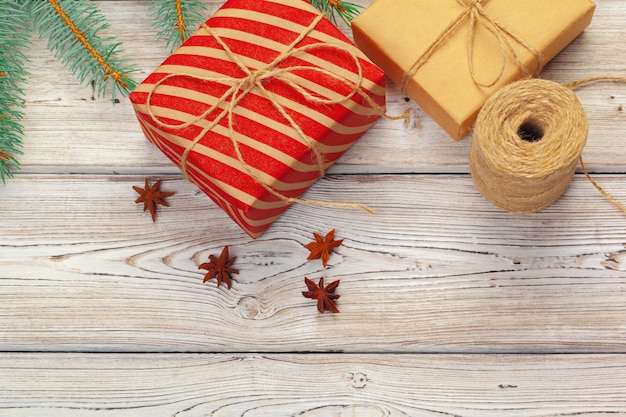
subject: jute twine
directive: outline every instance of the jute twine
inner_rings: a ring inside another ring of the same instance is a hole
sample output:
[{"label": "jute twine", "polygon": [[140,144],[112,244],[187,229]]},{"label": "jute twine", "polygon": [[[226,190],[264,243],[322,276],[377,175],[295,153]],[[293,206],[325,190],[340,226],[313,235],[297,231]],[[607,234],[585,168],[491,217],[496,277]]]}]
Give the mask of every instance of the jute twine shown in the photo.
[{"label": "jute twine", "polygon": [[[545,59],[539,51],[488,13],[483,6],[490,0],[457,0],[458,4],[463,7],[461,11],[443,30],[421,56],[419,56],[404,74],[401,88],[403,92],[407,92],[411,80],[417,73],[455,32],[468,20],[467,52],[469,72],[475,84],[487,88],[495,86],[501,79],[504,74],[507,63],[507,56],[511,56],[515,65],[520,68],[525,76],[533,75],[526,67],[514,49],[512,44],[518,44],[532,54],[537,62],[537,67],[533,74],[538,74],[545,63]],[[501,52],[501,61],[499,71],[493,79],[486,81],[480,80],[474,69],[474,48],[476,29],[476,25],[481,26],[490,32],[497,39]]]},{"label": "jute twine", "polygon": [[469,160],[472,177],[479,191],[490,201],[497,206],[514,213],[537,212],[556,201],[568,188],[573,178],[578,160],[587,177],[603,196],[626,214],[626,209],[596,183],[586,170],[581,156],[586,142],[588,130],[588,119],[578,99],[571,89],[599,81],[615,81],[626,82],[626,78],[602,76],[577,81],[564,85],[541,79],[526,79],[505,86],[490,98],[480,112],[475,125]]},{"label": "jute twine", "polygon": [[[187,160],[194,147],[225,117],[228,123],[229,136],[242,169],[247,174],[267,191],[284,202],[319,206],[363,209],[371,213],[376,213],[370,207],[360,204],[320,201],[288,197],[267,184],[260,173],[246,162],[240,150],[238,134],[234,126],[233,118],[236,107],[251,92],[267,99],[290,126],[298,138],[312,150],[321,177],[325,174],[325,164],[324,157],[318,148],[317,142],[306,135],[282,105],[278,96],[264,87],[263,83],[271,79],[279,80],[301,95],[307,102],[328,105],[346,103],[356,96],[360,96],[378,115],[392,120],[408,118],[408,113],[398,116],[390,116],[366,93],[362,86],[364,77],[362,67],[358,57],[348,47],[322,42],[296,47],[304,38],[312,32],[324,16],[320,13],[301,34],[265,67],[253,70],[247,67],[212,28],[205,24],[200,27],[216,40],[226,53],[230,60],[236,64],[244,74],[242,77],[204,77],[189,73],[173,73],[166,76],[156,83],[149,92],[146,105],[149,115],[155,124],[162,127],[179,130],[191,126],[217,111],[217,116],[194,138],[187,145],[181,157],[181,169],[185,177],[190,180],[187,169]],[[210,108],[192,120],[184,123],[174,124],[163,122],[154,114],[151,103],[153,94],[157,92],[160,86],[168,80],[179,77],[232,85]],[[357,74],[357,81],[353,82],[347,78],[326,69],[310,65],[283,67],[278,66],[287,59],[317,49],[328,49],[344,55],[353,61]],[[301,70],[314,71],[348,86],[351,90],[348,94],[337,99],[327,99],[313,95],[289,78],[287,74]]]}]

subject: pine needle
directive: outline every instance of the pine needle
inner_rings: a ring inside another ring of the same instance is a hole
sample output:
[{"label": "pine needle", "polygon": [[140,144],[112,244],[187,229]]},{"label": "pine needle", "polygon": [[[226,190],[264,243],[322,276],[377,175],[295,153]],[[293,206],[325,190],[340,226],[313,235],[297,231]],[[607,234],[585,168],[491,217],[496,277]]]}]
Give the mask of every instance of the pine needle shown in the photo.
[{"label": "pine needle", "polygon": [[4,0],[2,4],[3,16],[0,20],[0,178],[4,184],[7,178],[13,178],[12,167],[19,170],[19,163],[15,157],[22,154],[23,138],[23,129],[20,122],[24,114],[25,93],[22,86],[26,84],[28,74],[24,68],[27,59],[22,50],[30,47],[30,33],[27,28],[30,17],[27,5],[21,0]]},{"label": "pine needle", "polygon": [[336,0],[310,0],[311,4],[325,14],[328,19],[337,25],[336,14],[340,17],[346,25],[350,26],[350,22],[358,15],[363,8],[363,6],[344,1]]},{"label": "pine needle", "polygon": [[167,48],[172,52],[180,46],[206,19],[203,15],[203,11],[206,10],[205,6],[193,0],[151,0],[149,6],[152,14],[154,26],[159,31],[157,35],[158,39],[165,39]]},{"label": "pine needle", "polygon": [[40,38],[48,37],[48,47],[55,55],[79,80],[85,86],[93,84],[96,96],[103,97],[110,91],[112,99],[115,103],[117,95],[125,96],[137,86],[127,75],[137,70],[128,64],[130,60],[118,57],[122,52],[113,36],[101,37],[99,33],[109,28],[105,17],[95,5],[85,0],[39,0],[32,5],[32,11],[34,18],[34,28],[39,34]]}]

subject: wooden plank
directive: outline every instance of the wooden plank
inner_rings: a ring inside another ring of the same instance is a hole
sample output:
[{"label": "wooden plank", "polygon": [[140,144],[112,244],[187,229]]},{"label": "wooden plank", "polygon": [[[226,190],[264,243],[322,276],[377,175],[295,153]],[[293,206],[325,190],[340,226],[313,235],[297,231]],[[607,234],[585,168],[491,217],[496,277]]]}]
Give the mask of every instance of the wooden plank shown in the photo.
[{"label": "wooden plank", "polygon": [[65,417],[116,416],[184,417],[207,416],[278,416],[439,417],[444,416],[467,417],[513,416],[526,417],[597,417],[626,415],[626,357],[622,355],[260,355],[235,354],[213,355],[36,354],[0,353],[0,416],[22,417],[31,416]]},{"label": "wooden plank", "polygon": [[[536,215],[511,215],[492,206],[480,196],[467,175],[329,176],[317,183],[306,196],[318,200],[337,200],[347,197],[378,209],[376,216],[353,210],[294,206],[261,238],[253,242],[195,187],[177,177],[163,177],[163,189],[177,191],[154,223],[135,201],[132,185],[141,185],[144,177],[104,176],[20,176],[7,184],[0,200],[2,238],[0,248],[0,350],[188,351],[207,352],[244,351],[297,351],[506,352],[626,352],[626,252],[625,241],[626,217],[602,198],[584,178],[578,177],[561,201]],[[340,279],[340,315],[318,314],[312,301],[301,296],[304,277]],[[225,246],[229,244],[241,273],[234,277],[234,289],[216,288],[214,281],[204,284],[198,265]],[[329,268],[323,269],[319,261],[306,262],[308,251],[302,246],[312,239],[312,231],[325,232],[333,228],[345,242],[331,257]],[[598,179],[622,201],[626,201],[626,178],[609,174]]]},{"label": "wooden plank", "polygon": [[[150,173],[177,173],[176,168],[144,139],[127,99],[113,107],[107,99],[92,99],[92,90],[80,86],[74,78],[46,49],[44,41],[37,41],[29,52],[30,84],[27,91],[27,108],[25,121],[25,155],[20,158],[25,173],[118,173],[127,174]],[[466,173],[469,139],[457,143],[448,138],[423,111],[412,102],[407,103],[397,87],[388,82],[389,114],[401,114],[408,108],[413,109],[411,122],[381,120],[331,169],[333,173],[384,172]],[[625,75],[626,37],[626,4],[621,0],[599,0],[595,20],[584,34],[546,67],[543,77],[561,82],[597,75]],[[590,138],[585,155],[591,170],[605,172],[624,172],[626,168],[622,138],[626,113],[622,110],[626,104],[626,86],[604,84],[591,87],[579,93],[592,122]],[[141,1],[101,1],[97,4],[108,18],[112,32],[122,41],[128,57],[132,57],[140,72],[134,75],[137,81],[143,80],[167,55],[163,42],[155,40],[156,33],[145,3]],[[207,16],[218,7],[221,1],[209,1]],[[351,31],[341,23],[345,33],[350,37]],[[362,4],[369,4],[369,0],[358,0]]]},{"label": "wooden plank", "polygon": [[[626,416],[626,238],[626,218],[603,200],[582,176],[578,176],[564,198],[540,214],[519,216],[501,212],[480,197],[467,174],[468,139],[455,144],[394,86],[388,83],[389,112],[413,108],[410,123],[380,121],[331,169],[332,174],[316,184],[306,196],[312,199],[366,203],[377,209],[377,216],[354,211],[293,206],[263,237],[253,242],[143,138],[127,99],[113,107],[107,99],[94,99],[48,52],[43,41],[36,41],[30,51],[23,171],[0,190],[0,416],[46,416],[302,416],[485,417]],[[626,75],[626,4],[621,0],[597,0],[597,14],[590,28],[544,69],[543,77],[561,82],[595,75]],[[592,172],[626,173],[623,144],[626,86],[604,84],[578,91],[592,123],[585,159]],[[156,41],[146,3],[139,1],[98,1],[127,52],[141,70],[135,77],[140,82],[167,54],[162,41]],[[177,191],[154,225],[135,203],[132,185],[142,185],[145,175],[164,180],[163,189]],[[215,287],[215,281],[204,284],[197,265],[228,243],[237,259],[233,290]],[[338,315],[318,314],[312,301],[302,297],[303,277],[341,279]],[[307,262],[304,246],[313,231],[324,232],[332,227],[344,241],[323,270],[319,261]],[[626,202],[626,176],[598,175],[598,180],[622,202]],[[210,0],[208,15],[223,1]]]}]

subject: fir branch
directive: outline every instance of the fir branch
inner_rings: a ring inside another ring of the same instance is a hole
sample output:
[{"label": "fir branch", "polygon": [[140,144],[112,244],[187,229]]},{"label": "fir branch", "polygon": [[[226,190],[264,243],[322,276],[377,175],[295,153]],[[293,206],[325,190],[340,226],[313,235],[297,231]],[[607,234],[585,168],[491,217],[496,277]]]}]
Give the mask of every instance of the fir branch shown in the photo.
[{"label": "fir branch", "polygon": [[29,13],[27,3],[19,0],[4,0],[2,3],[3,17],[0,21],[0,178],[4,184],[6,179],[13,176],[12,167],[19,169],[19,163],[15,157],[22,154],[23,138],[23,130],[21,122],[25,105],[25,93],[22,86],[26,84],[28,74],[24,68],[27,59],[22,50],[30,46],[30,34],[27,29],[31,17]]},{"label": "fir branch", "polygon": [[328,19],[337,25],[336,15],[339,15],[346,25],[350,26],[350,22],[359,14],[363,7],[357,4],[339,0],[310,0],[310,3],[324,13]]},{"label": "fir branch", "polygon": [[128,64],[129,60],[120,58],[120,43],[116,42],[114,36],[100,37],[99,33],[109,28],[105,17],[95,5],[90,3],[86,0],[41,0],[33,4],[34,26],[40,37],[48,37],[48,47],[55,55],[79,80],[84,85],[93,84],[97,97],[104,97],[109,90],[114,103],[117,95],[127,95],[136,85],[127,75],[137,70]]},{"label": "fir branch", "polygon": [[206,10],[205,6],[193,0],[151,0],[149,6],[153,17],[154,25],[159,31],[157,35],[159,39],[165,39],[167,48],[173,51],[181,45],[197,28],[202,23],[206,20],[203,16],[202,11]]}]

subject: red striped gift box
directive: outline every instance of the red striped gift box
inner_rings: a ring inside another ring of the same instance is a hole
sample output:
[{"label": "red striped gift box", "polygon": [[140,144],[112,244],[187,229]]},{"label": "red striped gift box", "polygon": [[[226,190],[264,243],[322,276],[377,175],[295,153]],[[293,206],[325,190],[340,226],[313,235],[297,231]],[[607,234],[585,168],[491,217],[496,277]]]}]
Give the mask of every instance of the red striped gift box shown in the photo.
[{"label": "red striped gift box", "polygon": [[294,202],[308,202],[299,198],[342,154],[380,118],[385,104],[384,74],[314,7],[304,0],[229,0],[131,93],[130,98],[145,136],[183,171],[184,175],[204,192],[252,237],[258,237]]}]

